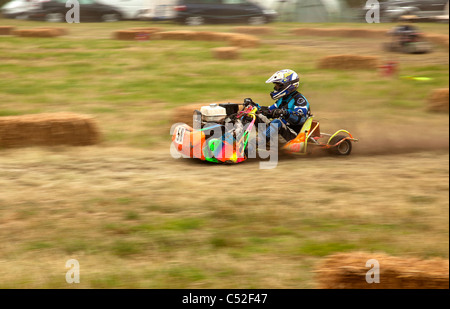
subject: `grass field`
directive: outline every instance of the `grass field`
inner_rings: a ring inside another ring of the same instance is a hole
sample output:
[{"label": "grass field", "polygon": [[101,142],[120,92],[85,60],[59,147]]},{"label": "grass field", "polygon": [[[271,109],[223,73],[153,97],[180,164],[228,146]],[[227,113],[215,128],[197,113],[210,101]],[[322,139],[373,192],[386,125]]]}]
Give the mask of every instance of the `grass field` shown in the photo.
[{"label": "grass field", "polygon": [[[314,268],[323,257],[332,253],[362,250],[404,256],[448,258],[449,200],[448,114],[426,112],[426,101],[432,89],[449,87],[449,50],[439,45],[430,55],[389,54],[381,50],[382,39],[295,37],[289,30],[298,27],[372,27],[389,29],[392,25],[342,24],[307,24],[273,23],[274,35],[261,36],[261,47],[243,49],[241,59],[230,61],[214,59],[210,50],[215,47],[226,46],[225,42],[159,41],[130,42],[111,40],[113,30],[151,25],[169,30],[188,29],[171,23],[122,22],[64,25],[71,33],[57,39],[0,37],[0,116],[67,111],[94,115],[105,138],[99,146],[77,148],[61,147],[13,149],[0,149],[0,288],[315,288]],[[284,158],[274,170],[260,170],[256,161],[234,166],[218,166],[171,158],[169,151],[171,118],[175,108],[186,104],[222,101],[239,102],[248,97],[264,105],[272,104],[269,95],[271,86],[264,83],[276,70],[290,68],[301,74],[302,88],[325,132],[345,127],[362,140],[355,147],[354,155],[347,158],[321,156],[304,158]],[[320,57],[345,53],[380,56],[384,61],[394,59],[400,62],[400,75],[432,77],[431,81],[387,78],[374,71],[349,71],[317,70],[316,65]],[[81,268],[81,284],[67,285],[65,262],[77,258]],[[0,20],[0,25],[13,25],[19,28],[43,26],[40,22]],[[420,24],[427,33],[448,34],[448,25]],[[234,25],[193,27],[188,30],[232,32]]]}]

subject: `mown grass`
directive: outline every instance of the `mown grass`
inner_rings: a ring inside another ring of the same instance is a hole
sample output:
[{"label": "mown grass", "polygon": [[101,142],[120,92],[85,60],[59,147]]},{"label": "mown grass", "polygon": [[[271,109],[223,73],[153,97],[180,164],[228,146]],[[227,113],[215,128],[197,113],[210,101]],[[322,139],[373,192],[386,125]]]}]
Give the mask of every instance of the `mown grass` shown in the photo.
[{"label": "mown grass", "polygon": [[[274,71],[290,67],[302,73],[302,91],[309,99],[315,113],[326,120],[327,127],[345,120],[379,128],[373,124],[408,123],[414,135],[423,128],[441,132],[448,123],[448,115],[426,113],[424,102],[432,89],[448,86],[448,52],[440,47],[432,56],[395,55],[401,63],[401,75],[432,77],[428,82],[383,77],[376,71],[349,71],[317,70],[316,63],[320,57],[343,52],[378,54],[385,59],[391,57],[378,49],[382,40],[369,41],[346,38],[299,38],[288,34],[293,27],[337,25],[272,24],[279,36],[264,36],[260,48],[243,49],[241,59],[230,61],[214,60],[209,49],[225,45],[220,42],[165,41],[127,42],[110,40],[112,30],[148,25],[142,21],[110,24],[79,24],[70,29],[70,35],[56,39],[0,37],[0,116],[59,111],[71,111],[94,115],[98,120],[106,141],[98,147],[78,149],[67,148],[0,150],[0,242],[0,288],[66,288],[64,261],[76,257],[81,263],[81,282],[77,287],[90,288],[315,288],[313,269],[320,258],[336,252],[362,250],[423,257],[448,257],[448,152],[380,157],[357,156],[344,160],[333,158],[311,158],[282,161],[276,170],[260,171],[256,162],[233,166],[212,166],[172,160],[168,154],[168,132],[173,108],[185,104],[226,100],[237,101],[250,97],[265,105],[270,104],[270,86],[264,83]],[[36,22],[0,20],[0,24],[13,24],[23,28],[43,25]],[[232,31],[232,26],[202,26],[193,30]],[[429,31],[445,33],[444,25],[423,25]],[[154,24],[169,30],[183,27],[167,23]],[[287,44],[273,43],[281,39]],[[371,27],[364,24],[350,26]]]},{"label": "mown grass", "polygon": [[[235,167],[248,171],[237,176],[227,168],[218,167],[214,172],[220,181],[216,186],[193,165],[180,162],[151,161],[146,153],[136,153],[130,148],[110,152],[107,156],[99,149],[83,150],[83,154],[69,151],[53,154],[47,150],[14,152],[1,159],[3,169],[10,170],[0,182],[5,191],[0,202],[3,246],[1,258],[6,268],[1,268],[4,287],[66,287],[64,262],[70,258],[78,258],[82,267],[80,287],[99,288],[187,288],[200,287],[235,288],[239,287],[262,288],[267,287],[314,288],[314,266],[322,258],[332,253],[354,251],[383,252],[394,255],[410,255],[424,258],[448,256],[448,170],[441,167],[448,164],[448,153],[428,153],[407,156],[357,157],[337,170],[335,158],[323,158],[310,162],[281,162],[277,170],[272,172],[269,182],[259,181],[257,187],[235,186],[239,182],[244,184],[267,176],[255,163]],[[283,186],[282,192],[275,191],[272,184],[285,180],[286,175],[302,181]],[[26,187],[29,193],[25,198],[20,194]],[[181,169],[183,173],[183,179],[176,178]],[[50,185],[53,189],[49,191],[41,188]],[[249,189],[259,192],[249,196]],[[41,171],[39,177],[34,176],[37,170]]]},{"label": "mown grass", "polygon": [[[271,88],[263,83],[272,72],[280,68],[289,67],[302,73],[303,93],[314,95],[313,105],[317,111],[328,110],[334,106],[353,109],[360,113],[374,104],[386,110],[420,108],[420,104],[433,88],[448,85],[448,62],[437,65],[419,65],[415,62],[401,67],[401,74],[409,76],[422,75],[433,78],[427,83],[401,79],[385,80],[376,72],[365,71],[359,72],[322,71],[315,68],[319,57],[329,55],[333,50],[310,48],[300,48],[295,45],[285,45],[280,58],[280,46],[270,43],[270,38],[266,38],[261,48],[242,50],[242,59],[235,62],[214,60],[210,48],[224,46],[223,42],[194,42],[172,41],[126,42],[102,38],[96,39],[100,34],[110,36],[113,30],[119,28],[117,24],[110,26],[90,24],[86,25],[65,25],[75,34],[55,39],[39,39],[3,37],[0,56],[3,60],[0,68],[5,81],[0,86],[4,106],[13,105],[15,101],[31,104],[43,111],[59,109],[97,114],[102,117],[102,111],[96,112],[95,106],[100,105],[137,118],[142,112],[135,109],[148,109],[148,114],[154,109],[167,108],[190,103],[230,100],[239,101],[246,97],[251,97],[264,104],[270,104],[267,94]],[[87,38],[74,38],[81,29],[91,29],[91,36]],[[276,32],[288,31],[293,25],[280,23],[274,26]],[[120,28],[142,25],[138,22],[120,23]],[[323,99],[328,91],[333,92],[335,102]],[[170,24],[157,25],[169,30],[182,27]],[[296,36],[280,36],[293,42],[302,40]],[[232,31],[232,27],[217,26],[214,30]],[[371,43],[376,50],[368,52],[380,54],[378,43]],[[344,44],[352,44],[352,39],[337,39]],[[120,139],[125,143],[132,139],[126,134]],[[25,22],[13,21],[23,27],[30,25]],[[359,103],[351,105],[344,102],[352,100]],[[412,57],[399,55],[410,62]],[[360,39],[361,45],[368,41]],[[442,29],[437,24],[433,29]],[[235,91],[238,82],[240,91]],[[326,42],[328,38],[321,38]]]}]

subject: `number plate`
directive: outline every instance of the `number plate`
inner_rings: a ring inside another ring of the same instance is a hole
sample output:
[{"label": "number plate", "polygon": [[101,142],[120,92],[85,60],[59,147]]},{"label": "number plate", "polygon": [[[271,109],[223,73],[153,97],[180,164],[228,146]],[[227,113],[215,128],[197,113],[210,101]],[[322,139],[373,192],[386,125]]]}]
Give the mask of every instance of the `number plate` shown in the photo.
[{"label": "number plate", "polygon": [[184,138],[184,137],[186,130],[184,127],[179,127],[177,130],[175,142],[179,144],[183,144]]}]

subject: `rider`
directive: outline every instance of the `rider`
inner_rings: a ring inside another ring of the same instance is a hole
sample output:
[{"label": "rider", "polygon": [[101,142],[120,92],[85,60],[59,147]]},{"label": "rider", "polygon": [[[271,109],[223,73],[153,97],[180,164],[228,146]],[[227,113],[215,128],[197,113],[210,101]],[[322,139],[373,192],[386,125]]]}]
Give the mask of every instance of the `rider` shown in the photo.
[{"label": "rider", "polygon": [[274,91],[270,93],[271,98],[276,101],[271,107],[262,107],[262,114],[258,115],[259,119],[269,125],[265,135],[268,141],[271,135],[278,129],[279,133],[287,142],[295,138],[299,133],[307,118],[311,115],[310,106],[307,100],[301,93],[297,91],[300,83],[298,74],[292,70],[287,69],[278,71],[271,76],[265,83],[274,83]]},{"label": "rider", "polygon": [[401,25],[397,26],[392,30],[389,32],[393,35],[398,38],[400,45],[404,46],[405,45],[411,41],[416,39],[420,36],[419,30],[415,27],[411,25]]}]

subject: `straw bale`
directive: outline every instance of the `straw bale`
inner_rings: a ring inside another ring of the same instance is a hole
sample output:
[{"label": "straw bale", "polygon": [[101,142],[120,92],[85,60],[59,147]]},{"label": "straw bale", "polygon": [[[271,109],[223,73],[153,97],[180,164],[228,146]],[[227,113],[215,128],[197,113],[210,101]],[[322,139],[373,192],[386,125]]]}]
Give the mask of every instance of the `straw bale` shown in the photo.
[{"label": "straw bale", "polygon": [[269,27],[257,26],[259,27],[251,26],[239,26],[233,28],[233,31],[238,33],[254,35],[268,35],[273,34],[273,29]]},{"label": "straw bale", "polygon": [[230,36],[228,40],[231,45],[234,46],[244,48],[249,48],[258,47],[260,44],[260,40],[257,38],[253,36],[245,34],[235,34],[234,36]]},{"label": "straw bale", "polygon": [[445,88],[441,89],[435,89],[431,94],[428,99],[428,110],[434,112],[449,112],[449,88]]},{"label": "straw bale", "polygon": [[70,145],[75,146],[91,145],[99,143],[100,139],[100,133],[97,124],[91,116],[69,113],[50,113],[48,114],[40,114],[17,116],[0,117],[0,147],[5,148],[36,146]]},{"label": "straw bale", "polygon": [[428,41],[434,44],[443,46],[444,47],[449,48],[449,37],[448,35],[432,34],[426,34],[425,37]]},{"label": "straw bale", "polygon": [[[339,253],[326,257],[318,266],[316,270],[316,279],[320,288],[325,289],[449,289],[449,261],[444,259],[438,258],[424,260],[417,258],[391,256],[381,253],[351,252],[353,253]],[[373,259],[377,260],[379,264],[379,283],[367,283],[366,276],[374,265],[369,263],[369,267],[366,267],[366,263]]]},{"label": "straw bale", "polygon": [[377,69],[379,66],[379,58],[374,56],[347,55],[335,55],[333,56],[328,56],[321,59],[318,64],[318,69],[330,69],[349,70],[372,69]]},{"label": "straw bale", "polygon": [[11,35],[15,28],[16,27],[10,26],[0,26],[0,35]]},{"label": "straw bale", "polygon": [[126,30],[120,30],[116,31],[113,33],[113,37],[118,40],[136,40],[138,36],[144,34],[149,36],[149,39],[153,38],[157,38],[155,34],[159,32],[158,28],[148,27],[150,28],[133,28]]},{"label": "straw bale", "polygon": [[36,28],[34,29],[27,29],[15,30],[11,33],[14,35],[22,37],[44,38],[49,38],[58,37],[62,35],[63,35],[63,30],[60,28]]},{"label": "straw bale", "polygon": [[333,37],[337,37],[370,38],[382,38],[386,36],[387,31],[378,29],[365,29],[343,28],[297,28],[292,30],[292,34],[300,36],[312,36]]}]

